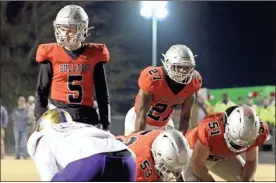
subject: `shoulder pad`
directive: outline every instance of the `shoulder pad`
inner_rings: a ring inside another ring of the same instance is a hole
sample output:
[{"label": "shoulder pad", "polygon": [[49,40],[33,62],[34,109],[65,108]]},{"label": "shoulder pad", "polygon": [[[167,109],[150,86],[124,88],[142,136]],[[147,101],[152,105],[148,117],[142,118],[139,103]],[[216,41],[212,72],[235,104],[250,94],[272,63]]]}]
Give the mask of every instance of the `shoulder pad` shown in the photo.
[{"label": "shoulder pad", "polygon": [[36,150],[38,143],[37,143],[39,138],[40,138],[44,135],[43,132],[39,132],[35,131],[36,132],[33,132],[31,136],[29,138],[27,144],[27,150],[31,158],[34,158],[36,151]]},{"label": "shoulder pad", "polygon": [[57,44],[55,43],[52,43],[48,44],[40,44],[38,47],[36,54],[36,60],[39,64],[40,63],[44,61],[49,59],[48,55],[50,51],[52,51]]},{"label": "shoulder pad", "polygon": [[198,91],[202,86],[202,78],[199,72],[195,70],[194,69],[193,76],[193,80],[192,81],[194,86]]},{"label": "shoulder pad", "polygon": [[150,67],[148,67],[141,71],[140,76],[138,80],[138,84],[141,89],[147,92],[152,92],[157,89],[158,89],[161,84],[160,80],[161,81],[163,80],[163,76],[156,67],[148,66]]},{"label": "shoulder pad", "polygon": [[216,112],[218,113],[207,114],[209,115],[205,116],[204,120],[215,119],[213,120],[218,120],[222,119],[224,114],[226,113],[223,112]]},{"label": "shoulder pad", "polygon": [[102,61],[106,63],[109,62],[110,58],[109,52],[105,44],[88,43],[88,48],[91,49],[91,53],[90,51],[91,56],[96,57],[97,61]]},{"label": "shoulder pad", "polygon": [[269,128],[267,123],[260,121],[261,124],[260,125],[259,136],[256,141],[255,144],[258,146],[262,145],[267,139],[267,138],[269,134]]}]

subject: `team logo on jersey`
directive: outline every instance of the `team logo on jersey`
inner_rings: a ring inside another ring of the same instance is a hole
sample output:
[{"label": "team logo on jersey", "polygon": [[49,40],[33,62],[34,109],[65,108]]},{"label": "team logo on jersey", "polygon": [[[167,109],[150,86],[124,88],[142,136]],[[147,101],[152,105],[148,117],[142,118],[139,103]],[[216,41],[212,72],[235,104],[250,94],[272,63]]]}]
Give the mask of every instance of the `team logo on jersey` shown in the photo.
[{"label": "team logo on jersey", "polygon": [[59,67],[59,72],[77,72],[82,73],[89,72],[91,67],[91,65],[89,64],[60,64]]}]

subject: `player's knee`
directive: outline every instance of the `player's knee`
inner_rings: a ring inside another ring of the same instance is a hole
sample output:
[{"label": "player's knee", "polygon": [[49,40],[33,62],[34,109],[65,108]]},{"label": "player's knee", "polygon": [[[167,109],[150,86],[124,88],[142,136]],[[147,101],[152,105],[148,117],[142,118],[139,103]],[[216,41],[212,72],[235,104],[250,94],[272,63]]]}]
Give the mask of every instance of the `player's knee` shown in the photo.
[{"label": "player's knee", "polygon": [[[127,135],[135,131],[135,120],[136,116],[135,115],[135,111],[132,109],[130,109],[125,118],[125,124],[124,122],[125,131],[124,129],[125,133],[124,135]],[[134,111],[134,115],[133,113]]]},{"label": "player's knee", "polygon": [[135,126],[134,122],[130,121],[125,121],[125,126],[124,124],[125,130],[124,129],[125,133],[131,133],[135,130]]},{"label": "player's knee", "polygon": [[125,128],[124,133],[125,137],[126,136],[130,134],[136,130],[133,128]]}]

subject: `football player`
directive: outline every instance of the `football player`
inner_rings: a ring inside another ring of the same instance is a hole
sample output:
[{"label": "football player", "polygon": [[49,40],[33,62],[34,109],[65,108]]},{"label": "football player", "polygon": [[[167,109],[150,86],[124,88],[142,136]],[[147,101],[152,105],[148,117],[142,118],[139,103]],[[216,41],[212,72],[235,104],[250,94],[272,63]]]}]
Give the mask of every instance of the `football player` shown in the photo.
[{"label": "football player", "polygon": [[[193,150],[192,156],[189,167],[184,175],[184,181],[196,181],[200,180],[209,182],[214,181],[213,177],[207,172],[210,171],[226,181],[241,181],[245,182],[249,181],[253,181],[258,162],[258,147],[264,143],[268,135],[268,128],[267,124],[259,120],[255,110],[248,106],[244,105],[239,107],[235,106],[229,108],[223,113],[217,113],[207,116],[196,128],[189,131],[186,136],[190,146]],[[240,155],[241,153],[245,153],[245,161]]]},{"label": "football player", "polygon": [[176,107],[181,106],[181,110],[179,130],[185,134],[188,130],[191,113],[195,98],[195,94],[201,87],[202,83],[202,79],[199,73],[195,69],[195,57],[190,49],[184,45],[173,45],[168,50],[164,56],[164,60],[162,60],[164,67],[148,67],[141,72],[138,82],[140,89],[135,101],[135,106],[128,111],[125,120],[125,135],[135,131],[147,130],[150,129],[163,128],[167,126],[174,127],[173,122],[170,116]]},{"label": "football player", "polygon": [[189,147],[188,143],[182,133],[176,130],[171,129],[169,130],[151,130],[134,133],[127,136],[119,136],[116,138],[125,143],[136,156],[136,181],[141,182],[172,181],[179,178],[182,172],[188,164],[188,162],[191,156],[191,151]]},{"label": "football player", "polygon": [[[29,154],[34,161],[42,181],[67,181],[71,182],[100,181],[109,182],[116,181],[120,182],[135,181],[136,175],[135,167],[136,168],[134,155],[128,149],[128,147],[116,139],[112,134],[97,128],[91,125],[81,123],[73,122],[70,114],[63,110],[58,108],[46,111],[42,116],[39,121],[37,129],[30,137],[27,145]],[[115,171],[113,170],[120,170],[120,175]]]},{"label": "football player", "polygon": [[[36,61],[40,64],[40,69],[37,83],[35,99],[35,116],[37,121],[47,109],[48,103],[48,97],[50,94],[50,101],[51,105],[65,110],[70,113],[74,121],[95,124],[101,123],[104,130],[108,130],[110,124],[109,99],[104,67],[104,63],[108,63],[110,58],[108,50],[104,44],[85,43],[85,39],[89,36],[88,29],[89,31],[88,23],[89,19],[87,14],[82,7],[75,5],[67,5],[59,11],[53,23],[55,35],[57,43],[42,44],[38,47],[36,55]],[[98,104],[100,116],[100,121],[96,111],[93,101],[94,85]]]}]

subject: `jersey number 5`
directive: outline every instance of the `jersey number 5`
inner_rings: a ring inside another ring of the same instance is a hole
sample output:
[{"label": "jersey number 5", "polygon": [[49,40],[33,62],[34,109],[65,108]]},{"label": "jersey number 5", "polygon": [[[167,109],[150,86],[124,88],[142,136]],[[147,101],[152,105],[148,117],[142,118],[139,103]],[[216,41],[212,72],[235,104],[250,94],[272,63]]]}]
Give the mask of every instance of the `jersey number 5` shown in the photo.
[{"label": "jersey number 5", "polygon": [[220,134],[221,132],[219,127],[219,123],[216,121],[214,122],[212,122],[208,123],[208,125],[210,129],[210,136],[212,136]]},{"label": "jersey number 5", "polygon": [[69,75],[68,78],[67,86],[70,91],[78,92],[78,94],[76,97],[75,94],[68,94],[68,101],[73,104],[80,104],[82,102],[83,98],[83,89],[81,85],[79,84],[74,84],[74,82],[82,82],[83,80],[83,76],[81,75]]}]

